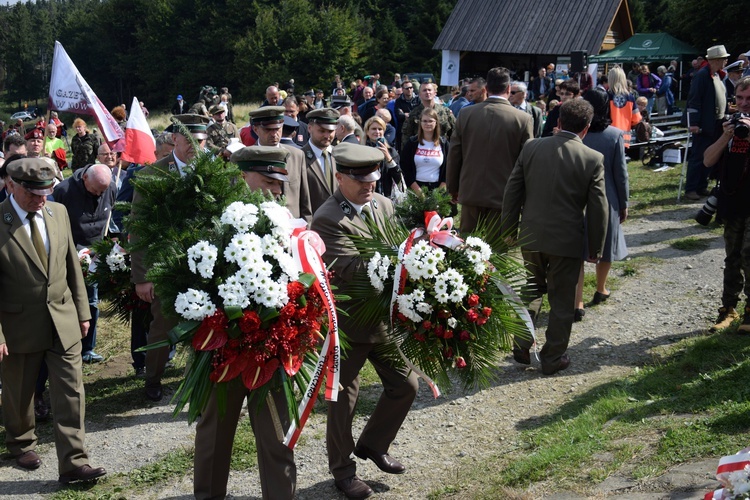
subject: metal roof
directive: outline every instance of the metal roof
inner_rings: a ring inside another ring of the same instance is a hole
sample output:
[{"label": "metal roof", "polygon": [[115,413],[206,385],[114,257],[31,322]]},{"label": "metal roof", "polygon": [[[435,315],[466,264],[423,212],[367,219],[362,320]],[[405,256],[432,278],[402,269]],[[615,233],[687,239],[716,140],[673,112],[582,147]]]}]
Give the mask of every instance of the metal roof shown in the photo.
[{"label": "metal roof", "polygon": [[516,54],[547,54],[551,55],[566,54],[576,50],[587,50],[589,54],[597,54],[622,0],[459,0],[434,45],[434,50],[446,50]]}]

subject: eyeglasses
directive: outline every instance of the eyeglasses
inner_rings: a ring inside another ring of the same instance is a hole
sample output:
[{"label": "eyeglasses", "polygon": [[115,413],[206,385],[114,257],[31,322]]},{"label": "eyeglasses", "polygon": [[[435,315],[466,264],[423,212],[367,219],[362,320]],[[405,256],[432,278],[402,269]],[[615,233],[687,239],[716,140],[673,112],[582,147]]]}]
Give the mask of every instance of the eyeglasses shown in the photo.
[{"label": "eyeglasses", "polygon": [[511,90],[510,93],[512,95],[516,95],[514,94],[521,92],[518,90]]},{"label": "eyeglasses", "polygon": [[412,86],[408,87],[404,87],[406,86],[402,87],[403,90],[409,90],[414,88]]}]

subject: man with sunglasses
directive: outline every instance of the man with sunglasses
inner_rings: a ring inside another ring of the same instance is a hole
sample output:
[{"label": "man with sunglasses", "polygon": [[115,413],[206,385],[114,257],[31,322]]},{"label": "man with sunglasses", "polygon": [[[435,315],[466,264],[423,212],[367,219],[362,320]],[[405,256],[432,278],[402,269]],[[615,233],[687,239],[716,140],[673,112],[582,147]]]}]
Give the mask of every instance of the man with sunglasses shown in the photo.
[{"label": "man with sunglasses", "polygon": [[394,105],[397,120],[396,147],[399,151],[401,148],[401,138],[403,125],[411,112],[419,103],[419,99],[414,92],[414,84],[410,81],[404,81],[401,88],[402,94],[395,100]]}]

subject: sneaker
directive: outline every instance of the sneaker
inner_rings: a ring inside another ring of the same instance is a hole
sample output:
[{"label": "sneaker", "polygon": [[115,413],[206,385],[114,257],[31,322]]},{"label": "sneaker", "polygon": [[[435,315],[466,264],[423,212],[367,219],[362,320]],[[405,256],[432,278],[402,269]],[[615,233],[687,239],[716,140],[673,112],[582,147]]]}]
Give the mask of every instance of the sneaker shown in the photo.
[{"label": "sneaker", "polygon": [[105,359],[100,355],[98,354],[93,351],[88,351],[82,354],[82,361],[85,363],[99,363],[103,361]]},{"label": "sneaker", "polygon": [[738,328],[738,333],[750,334],[750,306],[746,306],[742,323]]},{"label": "sneaker", "polygon": [[[710,329],[712,332],[724,329],[730,326],[733,321],[739,317],[739,315],[735,309],[731,307],[721,307],[719,310],[719,315],[714,325]],[[750,315],[746,312],[746,319],[750,319]],[[750,322],[748,325],[748,330],[750,333]]]}]

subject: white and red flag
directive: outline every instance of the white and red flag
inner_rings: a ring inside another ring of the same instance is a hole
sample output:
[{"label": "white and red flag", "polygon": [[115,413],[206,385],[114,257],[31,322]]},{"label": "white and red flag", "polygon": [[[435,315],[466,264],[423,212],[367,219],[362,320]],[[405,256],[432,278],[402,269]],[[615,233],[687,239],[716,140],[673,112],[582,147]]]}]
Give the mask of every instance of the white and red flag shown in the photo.
[{"label": "white and red flag", "polygon": [[139,164],[153,163],[156,159],[155,152],[155,140],[138,100],[135,96],[132,103],[130,115],[128,119],[125,134],[125,148],[121,158],[127,162]]},{"label": "white and red flag", "polygon": [[100,129],[108,143],[114,143],[125,137],[122,130],[116,121],[83,78],[60,43],[56,40],[52,67],[48,105],[48,109],[78,114],[94,116]]}]

